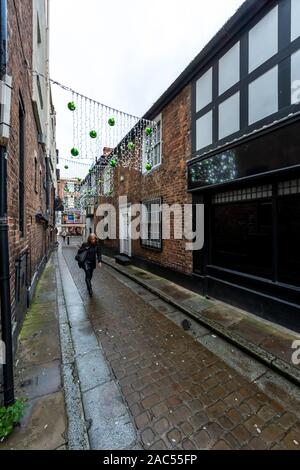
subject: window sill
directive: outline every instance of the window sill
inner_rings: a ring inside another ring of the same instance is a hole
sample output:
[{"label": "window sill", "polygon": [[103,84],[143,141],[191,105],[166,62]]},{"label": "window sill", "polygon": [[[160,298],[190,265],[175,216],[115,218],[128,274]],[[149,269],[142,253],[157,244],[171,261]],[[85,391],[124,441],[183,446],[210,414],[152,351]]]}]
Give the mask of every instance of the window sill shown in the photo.
[{"label": "window sill", "polygon": [[160,247],[159,248],[146,245],[141,242],[141,244],[140,242],[141,248],[152,251],[161,253],[163,250],[162,251],[162,246]]},{"label": "window sill", "polygon": [[142,175],[145,176],[151,175],[153,172],[159,169],[160,169],[161,165],[161,163],[157,165],[152,167],[153,168],[149,171],[145,171],[143,168],[142,172]]}]

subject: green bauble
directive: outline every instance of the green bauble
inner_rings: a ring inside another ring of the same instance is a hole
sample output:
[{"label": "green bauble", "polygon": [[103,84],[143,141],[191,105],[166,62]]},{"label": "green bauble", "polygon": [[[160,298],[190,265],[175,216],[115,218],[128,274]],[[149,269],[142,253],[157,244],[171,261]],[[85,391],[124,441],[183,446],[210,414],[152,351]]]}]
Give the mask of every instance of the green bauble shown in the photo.
[{"label": "green bauble", "polygon": [[79,152],[77,148],[72,148],[71,150],[71,154],[73,157],[77,157],[79,154]]},{"label": "green bauble", "polygon": [[89,135],[91,135],[89,136],[93,139],[97,138],[97,132],[95,130],[91,130]]},{"label": "green bauble", "polygon": [[148,162],[147,164],[146,162],[145,168],[147,171],[151,171],[152,167],[152,164]]},{"label": "green bauble", "polygon": [[112,159],[111,161],[110,159],[110,166],[114,168],[114,166],[115,168],[117,164],[117,160],[116,159]]},{"label": "green bauble", "polygon": [[111,117],[110,119],[109,117],[108,124],[113,127],[115,124],[115,118]]},{"label": "green bauble", "polygon": [[65,169],[67,170],[69,168],[68,165],[65,165],[64,168]]},{"label": "green bauble", "polygon": [[147,136],[151,136],[153,131],[153,129],[149,127],[148,126],[145,130],[145,132]]},{"label": "green bauble", "polygon": [[70,111],[74,111],[76,110],[76,106],[74,102],[69,102],[68,104],[68,108]]},{"label": "green bauble", "polygon": [[129,142],[127,146],[128,150],[133,150],[135,148],[135,144],[133,142]]}]

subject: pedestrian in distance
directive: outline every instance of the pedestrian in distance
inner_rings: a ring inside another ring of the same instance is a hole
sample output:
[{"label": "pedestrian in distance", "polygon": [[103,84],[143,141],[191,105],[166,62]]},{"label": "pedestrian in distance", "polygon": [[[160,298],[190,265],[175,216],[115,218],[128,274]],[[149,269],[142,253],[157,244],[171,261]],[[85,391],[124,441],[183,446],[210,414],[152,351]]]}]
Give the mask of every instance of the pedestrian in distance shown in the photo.
[{"label": "pedestrian in distance", "polygon": [[61,235],[63,239],[64,244],[65,242],[65,241],[67,234],[66,230],[64,229],[61,234]]},{"label": "pedestrian in distance", "polygon": [[94,271],[97,265],[101,268],[102,264],[102,258],[101,249],[96,235],[92,233],[88,236],[87,243],[83,243],[79,249],[77,254],[75,258],[78,263],[80,268],[84,269],[85,273],[85,280],[90,297],[92,297],[93,293],[92,287],[92,283],[91,283]]}]

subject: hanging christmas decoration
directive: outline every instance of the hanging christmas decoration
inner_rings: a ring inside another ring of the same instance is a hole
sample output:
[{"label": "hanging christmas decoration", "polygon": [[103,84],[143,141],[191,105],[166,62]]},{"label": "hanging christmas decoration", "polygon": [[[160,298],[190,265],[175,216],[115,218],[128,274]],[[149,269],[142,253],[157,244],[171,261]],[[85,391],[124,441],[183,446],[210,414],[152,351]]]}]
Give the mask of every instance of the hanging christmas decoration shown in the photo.
[{"label": "hanging christmas decoration", "polygon": [[129,142],[127,146],[128,150],[130,150],[130,151],[134,149],[135,148],[135,144],[133,142]]},{"label": "hanging christmas decoration", "polygon": [[114,168],[115,167],[117,166],[117,160],[113,158],[113,159],[110,160],[110,166]]},{"label": "hanging christmas decoration", "polygon": [[89,135],[91,135],[89,136],[93,139],[97,138],[97,132],[95,130],[91,130]]},{"label": "hanging christmas decoration", "polygon": [[75,148],[75,147],[71,149],[71,154],[74,158],[75,157],[79,156],[79,152],[77,148]]},{"label": "hanging christmas decoration", "polygon": [[[105,105],[75,91],[71,88],[48,78],[46,79],[71,95],[65,102],[66,113],[73,122],[73,133],[70,137],[69,147],[61,151],[71,153],[69,160],[60,158],[63,177],[63,169],[68,170],[67,177],[75,179],[80,175],[84,180],[78,179],[80,194],[85,184],[84,174],[89,176],[89,188],[98,194],[101,185],[99,178],[103,167],[113,168],[117,167],[126,168],[137,171],[151,171],[153,163],[153,153],[156,143],[161,139],[155,122],[129,114]],[[37,71],[30,71],[37,76],[43,76]],[[145,157],[147,164],[143,163]],[[90,173],[91,164],[93,165]]]}]

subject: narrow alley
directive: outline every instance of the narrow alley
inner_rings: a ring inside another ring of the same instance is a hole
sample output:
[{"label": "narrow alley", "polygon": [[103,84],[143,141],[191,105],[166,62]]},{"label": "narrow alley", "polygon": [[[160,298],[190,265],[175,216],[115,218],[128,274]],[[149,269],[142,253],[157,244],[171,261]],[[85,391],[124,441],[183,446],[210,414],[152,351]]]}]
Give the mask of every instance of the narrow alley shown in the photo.
[{"label": "narrow alley", "polygon": [[[210,336],[216,344],[224,342],[200,325],[194,325],[190,333],[174,322],[181,313],[142,287],[106,265],[95,272],[93,299],[88,297],[83,273],[75,262],[76,246],[60,246],[48,271],[56,269],[58,320],[60,317],[60,333],[62,353],[61,368],[69,428],[64,431],[64,440],[52,437],[63,430],[58,421],[58,428],[49,426],[53,442],[75,448],[108,449],[149,449],[153,450],[174,449],[298,449],[300,429],[299,420],[299,390],[281,377],[275,375],[275,387],[268,387],[268,396],[259,384],[259,378],[270,371],[240,351],[235,370],[199,342],[198,338]],[[73,380],[78,377],[80,397],[74,395],[68,374],[68,364],[72,366]],[[22,437],[22,426],[5,444],[5,448],[12,448]],[[26,357],[37,358],[41,353],[41,341],[36,341]],[[38,449],[40,445],[50,446],[45,429],[43,437],[33,443]],[[228,344],[221,348],[225,358],[227,352],[232,351],[232,346]],[[48,280],[42,287],[47,290],[55,287]],[[65,329],[69,325],[72,339],[67,337]],[[29,379],[31,393],[34,387]]]},{"label": "narrow alley", "polygon": [[[94,297],[90,299],[87,292],[83,274],[74,259],[77,250],[72,247],[64,247],[62,253],[86,309],[88,324],[73,333],[79,337],[86,334],[89,338],[92,330],[96,336],[109,370],[103,374],[103,365],[91,356],[89,364],[93,371],[91,375],[95,381],[85,393],[87,398],[90,393],[94,394],[94,399],[87,399],[87,419],[93,420],[89,432],[92,448],[111,448],[115,433],[127,441],[127,447],[132,445],[155,450],[172,449],[298,449],[300,428],[298,416],[293,413],[300,410],[296,399],[289,398],[289,403],[280,403],[276,394],[271,398],[261,391],[254,382],[264,371],[253,362],[252,368],[257,371],[252,380],[227,366],[224,361],[204,347],[163,313],[176,313],[174,308],[163,302],[143,288],[107,267],[95,271],[94,288]],[[96,386],[97,379],[101,383],[112,379],[128,411],[122,410],[121,418],[126,417],[127,425],[118,415],[114,416],[109,406],[105,412],[109,412],[108,442],[103,442],[103,432],[97,433],[97,429],[102,428],[103,408],[100,404],[104,385]],[[204,335],[208,332],[199,326],[198,335]],[[241,352],[243,360],[252,361]],[[300,395],[295,387],[296,397],[300,400]],[[69,314],[72,320],[72,306]],[[63,287],[65,276],[63,271]],[[121,447],[126,443],[121,441]]]},{"label": "narrow alley", "polygon": [[[93,458],[98,466],[121,464],[131,468],[147,464],[209,465],[219,458],[221,466],[232,456],[238,463],[283,465],[300,447],[300,0],[188,0],[152,0],[151,4],[134,0],[108,2],[69,0],[0,0],[0,449],[2,458],[43,450],[61,462]],[[243,460],[239,451],[250,451]]]}]

